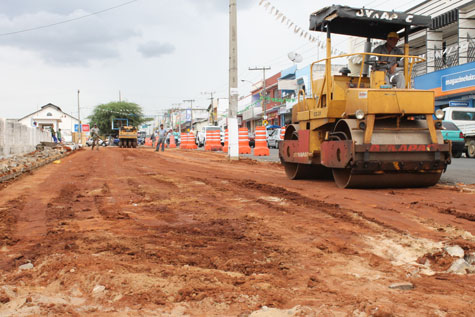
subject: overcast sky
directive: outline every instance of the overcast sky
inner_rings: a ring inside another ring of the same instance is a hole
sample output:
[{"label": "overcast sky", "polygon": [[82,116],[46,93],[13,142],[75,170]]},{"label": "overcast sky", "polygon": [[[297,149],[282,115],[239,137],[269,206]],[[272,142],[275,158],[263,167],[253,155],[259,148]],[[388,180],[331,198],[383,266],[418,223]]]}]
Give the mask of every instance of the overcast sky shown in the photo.
[{"label": "overcast sky", "polygon": [[[207,107],[206,92],[215,92],[215,97],[227,97],[228,67],[228,0],[0,0],[0,88],[1,96],[0,117],[17,118],[27,115],[50,102],[60,107],[67,113],[77,116],[77,91],[80,90],[81,118],[88,116],[96,105],[119,100],[119,90],[123,100],[137,103],[143,107],[145,113],[151,115],[159,114],[173,105],[187,99],[195,99],[194,107]],[[249,71],[247,67],[272,66],[269,76],[293,65],[286,56],[292,50],[304,56],[303,66],[315,60],[319,54],[316,45],[297,35],[255,0],[238,0],[238,49],[239,79],[255,82],[261,79],[262,72]],[[309,14],[331,3],[319,0],[267,0],[295,24],[308,29]],[[423,1],[347,0],[343,4],[355,7],[364,6],[377,9],[403,11]],[[338,36],[334,42],[340,50],[348,51],[348,40]],[[239,88],[242,94],[249,90],[250,84],[244,81]],[[120,7],[91,15],[116,6]],[[27,32],[14,32],[38,28]],[[323,35],[312,32],[323,39]],[[41,27],[57,23],[50,27]]]}]

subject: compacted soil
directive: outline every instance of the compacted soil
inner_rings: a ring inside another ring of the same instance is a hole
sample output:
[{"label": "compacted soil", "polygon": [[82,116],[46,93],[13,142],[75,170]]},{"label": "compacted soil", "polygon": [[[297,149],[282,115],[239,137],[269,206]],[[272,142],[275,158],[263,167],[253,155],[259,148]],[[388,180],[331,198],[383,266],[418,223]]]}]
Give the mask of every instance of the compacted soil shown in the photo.
[{"label": "compacted soil", "polygon": [[[421,189],[344,190],[336,188],[333,182],[312,180],[288,181],[280,164],[248,160],[230,161],[221,153],[172,149],[157,153],[148,148],[129,149],[105,148],[98,151],[82,150],[9,183],[0,185],[0,316],[324,316],[475,316],[475,276],[472,266],[457,274],[449,271],[455,261],[475,262],[475,193],[472,186],[439,186]],[[454,247],[463,253],[449,255],[446,248]]]}]

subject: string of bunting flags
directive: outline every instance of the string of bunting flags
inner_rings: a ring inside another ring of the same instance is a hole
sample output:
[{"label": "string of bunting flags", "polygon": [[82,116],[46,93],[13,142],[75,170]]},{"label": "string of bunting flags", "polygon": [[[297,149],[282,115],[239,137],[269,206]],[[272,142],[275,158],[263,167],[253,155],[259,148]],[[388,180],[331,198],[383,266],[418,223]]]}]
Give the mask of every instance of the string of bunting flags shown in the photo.
[{"label": "string of bunting flags", "polygon": [[[295,23],[290,19],[281,11],[276,8],[270,1],[266,0],[260,0],[259,5],[263,7],[270,15],[275,17],[275,19],[292,31],[296,34],[305,39],[311,42],[316,44],[320,49],[325,49],[326,45],[326,41],[312,35],[306,30]],[[336,48],[332,48],[332,55],[341,55],[346,53]]]}]

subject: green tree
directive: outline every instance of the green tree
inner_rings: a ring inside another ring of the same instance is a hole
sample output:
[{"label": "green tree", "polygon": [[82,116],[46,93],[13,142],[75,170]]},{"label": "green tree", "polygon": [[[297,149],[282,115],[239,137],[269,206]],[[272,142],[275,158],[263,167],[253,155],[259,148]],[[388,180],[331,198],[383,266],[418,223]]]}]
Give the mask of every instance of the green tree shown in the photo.
[{"label": "green tree", "polygon": [[101,134],[110,135],[114,135],[118,133],[117,130],[112,130],[112,121],[115,119],[128,119],[129,125],[138,127],[142,123],[152,120],[151,118],[145,118],[143,114],[142,109],[138,104],[122,101],[120,102],[112,102],[105,104],[97,105],[94,109],[92,115],[88,116],[91,126],[97,124]]}]

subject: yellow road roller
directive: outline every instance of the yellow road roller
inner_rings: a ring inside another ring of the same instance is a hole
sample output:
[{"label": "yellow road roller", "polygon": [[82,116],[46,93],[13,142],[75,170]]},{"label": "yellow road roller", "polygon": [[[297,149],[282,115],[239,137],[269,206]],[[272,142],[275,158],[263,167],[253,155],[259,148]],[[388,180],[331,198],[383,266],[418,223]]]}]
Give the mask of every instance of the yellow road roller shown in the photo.
[{"label": "yellow road roller", "polygon": [[[333,178],[339,188],[422,187],[435,185],[451,160],[451,143],[443,140],[441,132],[443,111],[434,111],[434,91],[411,89],[410,77],[414,65],[425,60],[421,57],[409,55],[408,39],[410,34],[430,27],[431,17],[392,11],[388,12],[334,5],[320,10],[310,15],[310,30],[327,33],[326,58],[315,62],[311,66],[312,95],[308,97],[302,89],[298,95],[298,103],[292,108],[292,122],[286,129],[284,140],[279,146],[279,157],[289,179],[316,178]],[[363,52],[332,56],[331,33],[367,38]],[[358,72],[353,74],[347,69],[336,75],[331,74],[332,59],[360,55],[362,62]],[[388,35],[404,39],[404,50],[388,52],[371,50],[371,39],[389,40]],[[325,73],[323,78],[313,78],[316,63],[325,63]],[[395,83],[390,76],[399,65],[400,69],[399,82]],[[390,61],[397,59],[397,66],[392,65]]]}]

